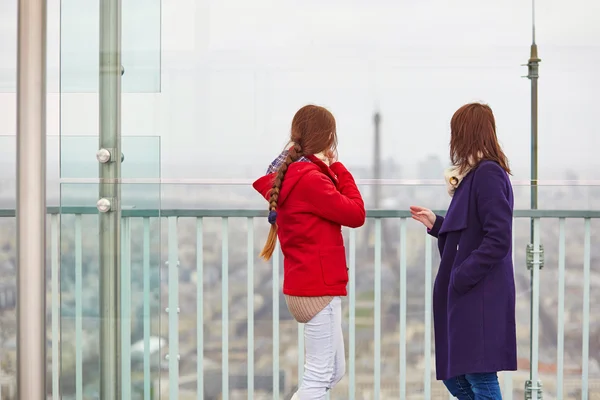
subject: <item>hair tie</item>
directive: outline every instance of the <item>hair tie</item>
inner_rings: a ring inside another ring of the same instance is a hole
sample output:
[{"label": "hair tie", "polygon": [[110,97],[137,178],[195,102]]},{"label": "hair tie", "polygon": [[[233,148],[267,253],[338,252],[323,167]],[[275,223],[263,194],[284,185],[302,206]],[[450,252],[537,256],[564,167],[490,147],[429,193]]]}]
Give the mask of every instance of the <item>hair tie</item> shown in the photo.
[{"label": "hair tie", "polygon": [[272,211],[269,212],[268,217],[268,222],[272,225],[276,223],[277,215],[277,211],[272,210]]}]

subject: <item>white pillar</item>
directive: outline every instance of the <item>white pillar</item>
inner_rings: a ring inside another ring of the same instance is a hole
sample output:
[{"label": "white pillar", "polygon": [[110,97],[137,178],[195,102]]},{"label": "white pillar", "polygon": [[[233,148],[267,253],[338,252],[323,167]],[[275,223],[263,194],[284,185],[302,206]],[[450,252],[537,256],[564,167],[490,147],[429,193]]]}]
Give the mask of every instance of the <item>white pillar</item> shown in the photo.
[{"label": "white pillar", "polygon": [[18,327],[17,368],[18,398],[22,400],[37,400],[46,398],[46,332],[45,328],[46,304],[45,270],[46,170],[46,0],[18,0],[18,49],[17,72],[17,203],[16,208],[17,230],[17,249],[18,291],[17,309]]}]

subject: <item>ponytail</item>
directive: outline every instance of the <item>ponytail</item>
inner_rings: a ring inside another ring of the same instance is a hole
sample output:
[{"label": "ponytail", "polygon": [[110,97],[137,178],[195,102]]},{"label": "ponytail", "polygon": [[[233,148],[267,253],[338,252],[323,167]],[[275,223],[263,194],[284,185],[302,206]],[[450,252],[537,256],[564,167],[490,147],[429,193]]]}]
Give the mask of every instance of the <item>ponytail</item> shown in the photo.
[{"label": "ponytail", "polygon": [[298,143],[294,143],[294,145],[288,150],[288,154],[283,164],[282,164],[277,172],[272,188],[270,192],[268,220],[271,226],[266,242],[260,254],[260,257],[267,261],[271,258],[276,246],[278,226],[276,222],[277,216],[278,199],[280,192],[283,180],[290,164],[298,160],[303,156],[301,147]]}]

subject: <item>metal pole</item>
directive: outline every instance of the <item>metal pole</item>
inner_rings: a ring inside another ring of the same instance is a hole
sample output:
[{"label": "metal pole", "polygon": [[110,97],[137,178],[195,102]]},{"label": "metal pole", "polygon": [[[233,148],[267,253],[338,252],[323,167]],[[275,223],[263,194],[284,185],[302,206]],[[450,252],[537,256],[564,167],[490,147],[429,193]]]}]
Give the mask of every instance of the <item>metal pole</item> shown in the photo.
[{"label": "metal pole", "polygon": [[[530,196],[530,208],[535,211],[538,207],[538,90],[539,64],[541,60],[538,57],[537,46],[535,39],[535,0],[532,0],[532,43],[530,49],[530,57],[528,63],[528,73],[527,77],[531,83],[531,142],[530,157],[531,161],[530,170],[531,177]],[[530,370],[530,379],[526,386],[526,398],[541,399],[542,395],[541,387],[538,381],[536,359],[534,356],[534,341],[540,339],[533,333],[537,332],[537,320],[538,310],[533,308],[535,306],[539,307],[535,300],[539,293],[536,293],[536,286],[534,283],[535,269],[541,268],[539,263],[533,261],[530,268]],[[535,228],[535,221],[532,217],[530,229],[532,257],[539,261],[542,250],[539,239],[535,237],[538,233]]]},{"label": "metal pole", "polygon": [[[381,176],[381,117],[380,111],[376,111],[373,117],[374,127],[374,158],[373,173],[375,181],[375,185],[373,187],[374,209],[381,209],[381,186],[380,182]],[[393,248],[390,243],[391,237],[388,231],[388,225],[385,221],[381,221],[383,236],[383,246],[386,252]]]},{"label": "metal pole", "polygon": [[17,113],[17,202],[16,209],[17,231],[17,265],[18,295],[17,308],[18,330],[17,362],[18,398],[23,400],[46,399],[46,331],[45,327],[46,307],[46,268],[45,264],[46,238],[46,39],[46,0],[19,0],[18,5]]},{"label": "metal pole", "polygon": [[[538,58],[537,49],[537,45],[535,42],[535,26],[533,40],[530,50],[530,58],[528,62],[528,73],[527,77],[531,82],[531,163],[530,167],[531,175],[531,186],[530,205],[532,210],[538,209],[538,90],[539,64],[541,60]],[[531,224],[531,237],[533,243],[533,218]]]},{"label": "metal pole", "polygon": [[120,120],[121,76],[122,72],[121,61],[121,0],[100,0],[100,47],[99,106],[99,150],[97,154],[100,180],[98,208],[100,212],[99,219],[100,265],[100,301],[101,319],[100,342],[100,398],[104,400],[120,399],[122,394],[121,369],[121,292],[120,269],[121,265],[120,248],[121,206],[120,198],[121,156]]},{"label": "metal pole", "polygon": [[374,192],[374,209],[380,209],[381,193],[381,189],[379,181],[381,178],[381,145],[380,130],[381,116],[379,112],[376,112],[373,117],[374,125],[374,179],[376,180],[375,184],[373,188]]}]

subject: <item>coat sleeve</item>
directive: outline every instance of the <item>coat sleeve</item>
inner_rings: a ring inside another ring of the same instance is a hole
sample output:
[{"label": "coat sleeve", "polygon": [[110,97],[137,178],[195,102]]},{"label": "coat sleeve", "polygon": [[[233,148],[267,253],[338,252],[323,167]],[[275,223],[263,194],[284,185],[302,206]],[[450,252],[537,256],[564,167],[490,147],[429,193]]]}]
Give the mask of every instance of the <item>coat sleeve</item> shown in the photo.
[{"label": "coat sleeve", "polygon": [[357,228],[363,225],[365,221],[366,215],[364,204],[362,197],[351,174],[340,162],[332,164],[331,168],[338,178],[338,187],[335,186],[331,179],[322,173],[317,172],[309,174],[303,179],[305,197],[304,201],[310,205],[311,212],[320,217],[331,221],[341,225],[353,228]]},{"label": "coat sleeve", "polygon": [[486,274],[489,270],[502,261],[509,255],[512,243],[512,226],[513,208],[510,183],[504,170],[498,165],[494,163],[486,163],[477,170],[474,185],[476,192],[476,207],[479,219],[482,225],[483,238],[479,247],[475,250],[461,263],[452,276],[452,284],[459,293],[465,293],[477,284]]},{"label": "coat sleeve", "polygon": [[432,236],[436,238],[438,238],[439,232],[443,223],[444,219],[444,217],[437,215],[436,216],[436,220],[433,225],[431,229],[427,229],[427,233]]}]

